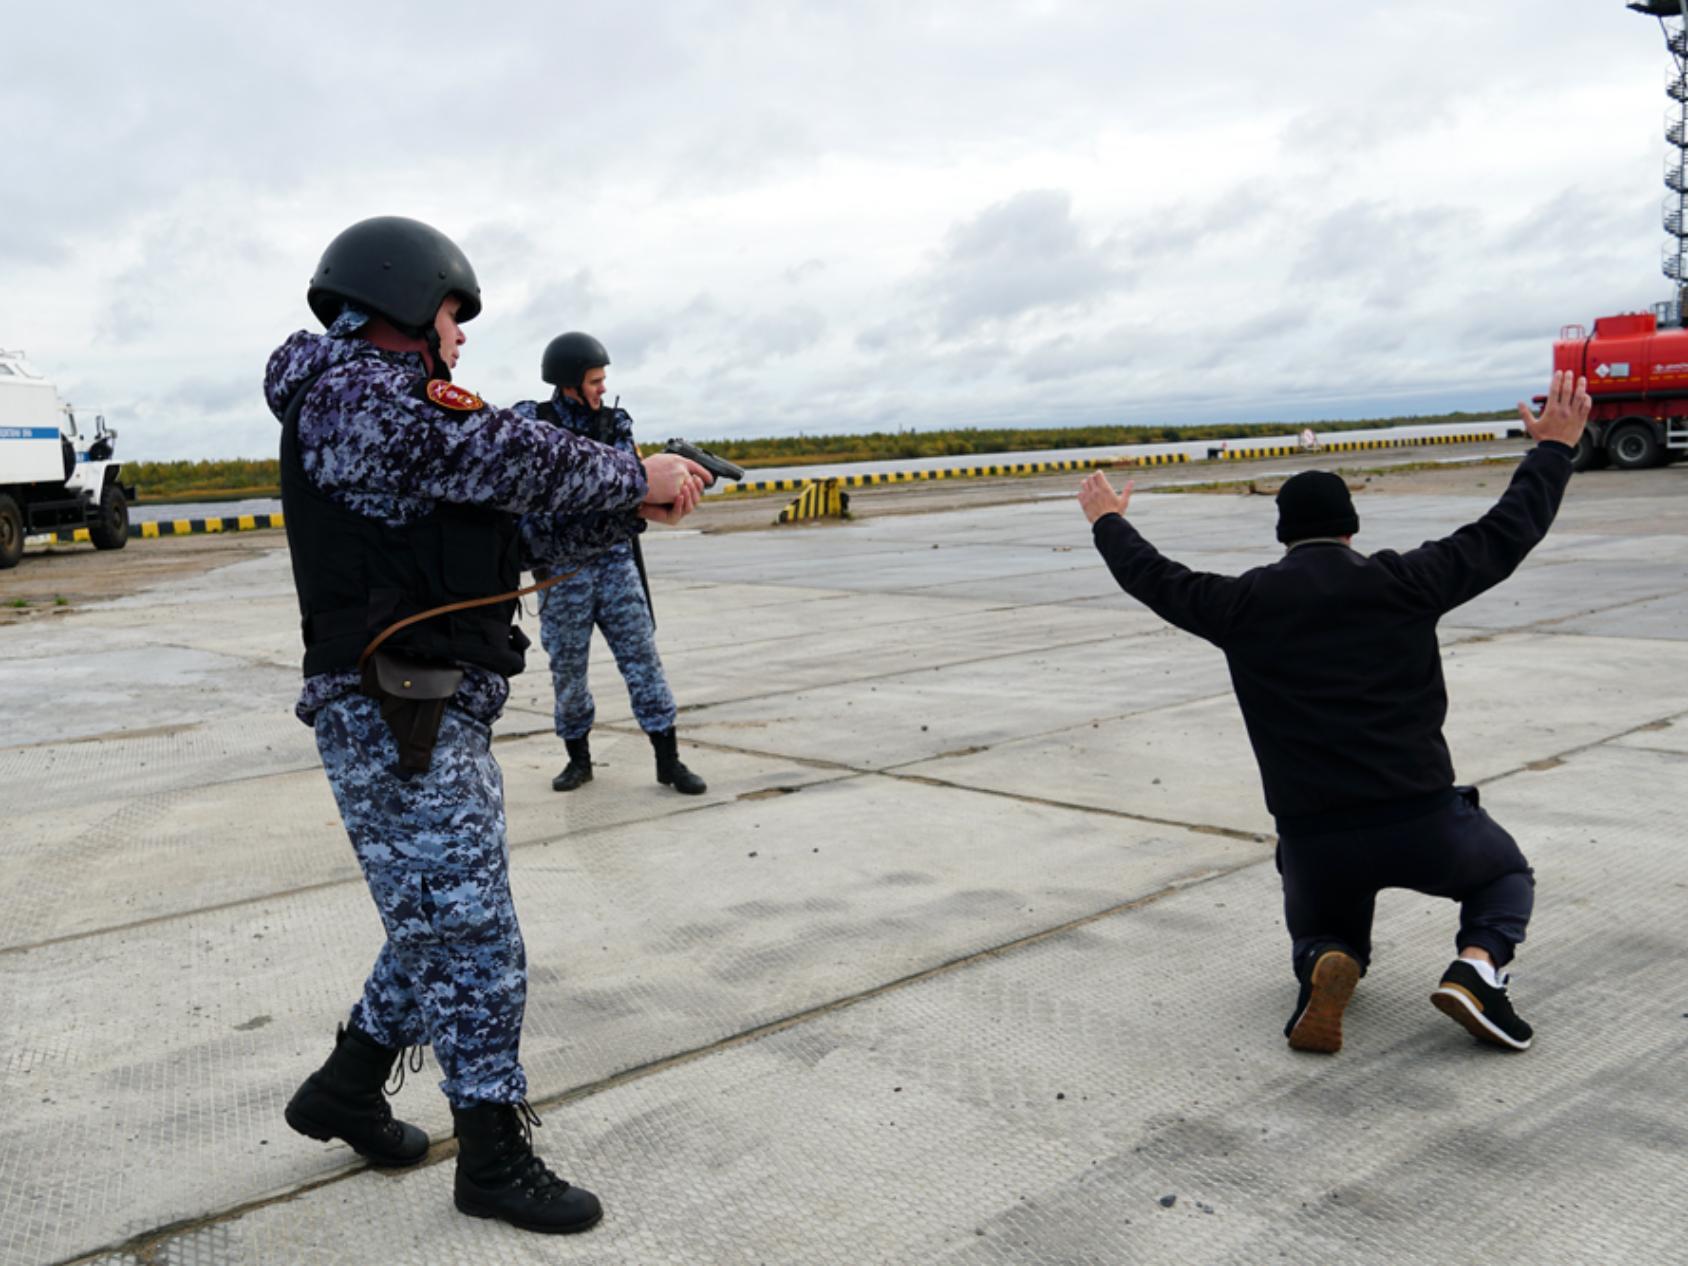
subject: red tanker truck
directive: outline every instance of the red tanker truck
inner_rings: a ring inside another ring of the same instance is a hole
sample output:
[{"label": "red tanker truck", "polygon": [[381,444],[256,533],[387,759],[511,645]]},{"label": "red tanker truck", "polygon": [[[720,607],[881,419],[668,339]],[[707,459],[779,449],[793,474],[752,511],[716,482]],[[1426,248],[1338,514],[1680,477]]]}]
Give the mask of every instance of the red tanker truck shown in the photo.
[{"label": "red tanker truck", "polygon": [[1620,469],[1638,469],[1688,457],[1688,328],[1660,327],[1658,313],[1621,314],[1596,319],[1592,336],[1580,325],[1565,326],[1554,345],[1553,368],[1586,376],[1593,403],[1589,424],[1577,449],[1573,464],[1578,471],[1609,464]]}]

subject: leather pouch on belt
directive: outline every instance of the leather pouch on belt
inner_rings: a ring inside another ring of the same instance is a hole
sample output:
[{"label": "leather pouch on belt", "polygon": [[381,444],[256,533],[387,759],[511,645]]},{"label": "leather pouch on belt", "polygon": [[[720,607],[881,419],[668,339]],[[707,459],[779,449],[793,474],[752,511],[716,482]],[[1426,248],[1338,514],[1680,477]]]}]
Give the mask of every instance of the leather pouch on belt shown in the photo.
[{"label": "leather pouch on belt", "polygon": [[362,693],[377,700],[399,752],[398,770],[404,775],[428,772],[446,706],[455,693],[464,676],[463,670],[378,651],[370,656],[363,669]]}]

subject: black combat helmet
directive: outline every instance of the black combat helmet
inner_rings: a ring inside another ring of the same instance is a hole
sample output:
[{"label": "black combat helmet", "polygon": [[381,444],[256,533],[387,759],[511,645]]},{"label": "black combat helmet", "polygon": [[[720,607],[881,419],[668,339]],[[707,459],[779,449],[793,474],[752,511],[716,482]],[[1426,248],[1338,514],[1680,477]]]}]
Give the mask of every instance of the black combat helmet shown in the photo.
[{"label": "black combat helmet", "polygon": [[569,332],[554,338],[545,349],[542,360],[542,378],[547,384],[579,390],[588,371],[608,366],[611,362],[608,352],[600,341],[584,332]]},{"label": "black combat helmet", "polygon": [[448,295],[456,294],[461,302],[455,318],[460,323],[473,319],[481,310],[480,287],[468,259],[453,241],[429,225],[405,217],[387,216],[363,220],[340,233],[325,251],[312,278],[307,297],[311,309],[327,328],[349,302],[387,319],[402,331],[419,337],[432,328],[439,306]]}]

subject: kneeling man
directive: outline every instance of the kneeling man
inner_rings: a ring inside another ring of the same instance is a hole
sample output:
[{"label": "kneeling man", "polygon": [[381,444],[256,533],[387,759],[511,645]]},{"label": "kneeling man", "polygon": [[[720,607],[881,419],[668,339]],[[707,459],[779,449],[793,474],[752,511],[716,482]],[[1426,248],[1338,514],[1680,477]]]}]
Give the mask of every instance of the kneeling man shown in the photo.
[{"label": "kneeling man", "polygon": [[1527,1050],[1533,1033],[1509,1003],[1505,968],[1523,938],[1533,903],[1533,873],[1512,837],[1479,807],[1477,789],[1457,785],[1442,728],[1448,704],[1435,629],[1440,617],[1506,579],[1548,532],[1571,474],[1571,456],[1591,409],[1585,380],[1555,373],[1542,417],[1518,406],[1536,447],[1524,457],[1500,501],[1478,521],[1408,552],[1364,555],[1350,546],[1359,522],[1345,482],[1332,472],[1306,471],[1285,482],[1277,497],[1282,560],[1235,577],[1197,573],[1162,556],[1124,517],[1133,485],[1117,494],[1100,471],[1086,478],[1079,496],[1097,547],[1120,586],[1167,621],[1223,649],[1279,836],[1277,853],[1300,998],[1284,1032],[1294,1049],[1334,1054],[1342,1044],[1342,1014],[1368,962],[1376,892],[1394,886],[1449,898],[1462,905],[1457,952],[1430,1000],[1479,1039],[1509,1051]]}]

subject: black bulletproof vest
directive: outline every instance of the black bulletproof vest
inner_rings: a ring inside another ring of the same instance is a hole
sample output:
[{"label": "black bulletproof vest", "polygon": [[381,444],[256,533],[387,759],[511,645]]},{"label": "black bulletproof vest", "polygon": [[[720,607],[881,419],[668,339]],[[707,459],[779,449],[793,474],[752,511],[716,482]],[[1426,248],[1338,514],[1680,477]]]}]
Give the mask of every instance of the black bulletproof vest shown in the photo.
[{"label": "black bulletproof vest", "polygon": [[[610,410],[600,409],[592,413],[584,430],[573,431],[585,438],[614,447],[615,439]],[[554,400],[547,400],[536,405],[536,413],[539,418],[561,429],[575,430],[567,425],[561,410]]]},{"label": "black bulletproof vest", "polygon": [[[493,510],[441,503],[428,516],[397,528],[337,505],[310,481],[300,461],[297,438],[298,417],[315,375],[295,392],[284,415],[280,454],[280,478],[285,527],[301,612],[305,676],[355,668],[362,649],[382,630],[409,615],[448,604],[514,591],[520,586],[520,548],[517,517]],[[513,600],[421,620],[385,641],[382,648],[426,660],[478,666],[508,677],[523,671],[528,638],[511,624],[518,604]]]}]

